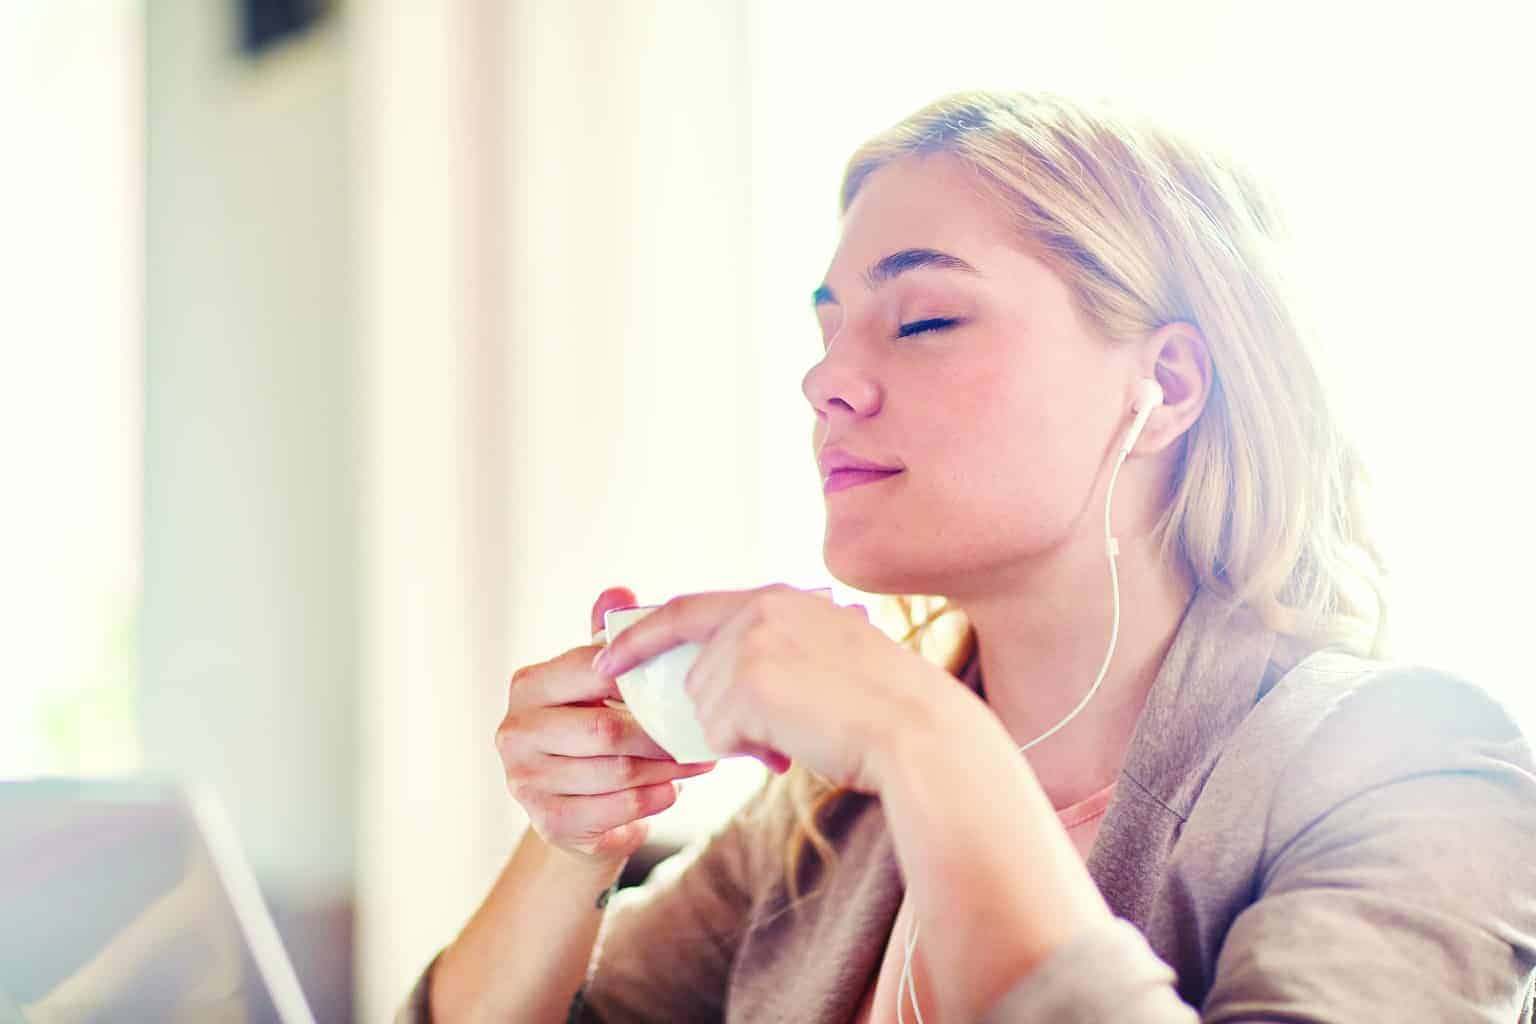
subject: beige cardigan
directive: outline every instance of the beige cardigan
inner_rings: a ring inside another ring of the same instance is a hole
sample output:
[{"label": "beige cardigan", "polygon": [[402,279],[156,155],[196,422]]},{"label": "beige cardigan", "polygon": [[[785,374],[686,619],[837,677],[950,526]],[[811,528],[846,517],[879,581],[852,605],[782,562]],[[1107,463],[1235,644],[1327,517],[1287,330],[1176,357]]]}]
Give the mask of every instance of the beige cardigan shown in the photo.
[{"label": "beige cardigan", "polygon": [[[1297,660],[1247,611],[1202,591],[1194,598],[1153,687],[1086,866],[1117,918],[1081,936],[1019,982],[984,1018],[990,1022],[1490,1021],[1531,1023],[1530,986],[1536,966],[1536,769],[1530,744],[1501,705],[1478,687],[1434,671],[1384,665],[1326,649]],[[796,912],[787,911],[781,858],[790,812],[770,784],[723,828],[657,868],[643,886],[621,891],[607,908],[586,991],[572,1008],[571,1021],[846,1023],[877,972],[904,888],[878,798],[848,793],[822,821],[841,858],[827,889]],[[425,972],[397,1018],[401,1022],[427,1022]],[[801,874],[802,892],[822,880],[814,854]],[[974,653],[961,680],[980,691]]]}]

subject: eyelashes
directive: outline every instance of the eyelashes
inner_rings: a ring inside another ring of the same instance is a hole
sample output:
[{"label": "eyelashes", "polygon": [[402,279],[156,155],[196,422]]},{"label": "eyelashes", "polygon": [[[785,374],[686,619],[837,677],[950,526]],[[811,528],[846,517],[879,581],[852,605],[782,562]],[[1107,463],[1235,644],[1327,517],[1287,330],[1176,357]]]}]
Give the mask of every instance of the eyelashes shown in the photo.
[{"label": "eyelashes", "polygon": [[[910,337],[925,333],[945,330],[965,323],[963,318],[928,318],[922,320],[910,322],[899,327],[897,337],[902,338]],[[822,343],[823,352],[828,348],[828,339],[823,338]]]},{"label": "eyelashes", "polygon": [[953,318],[931,318],[901,325],[897,336],[904,338],[927,332],[943,330],[953,326],[961,321]]}]

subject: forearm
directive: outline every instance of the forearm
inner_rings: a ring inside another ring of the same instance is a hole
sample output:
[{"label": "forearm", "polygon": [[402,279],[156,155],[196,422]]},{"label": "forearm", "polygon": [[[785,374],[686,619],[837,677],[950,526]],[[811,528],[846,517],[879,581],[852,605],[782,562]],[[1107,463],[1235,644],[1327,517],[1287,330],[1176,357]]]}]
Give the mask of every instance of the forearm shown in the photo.
[{"label": "forearm", "polygon": [[1042,961],[1089,926],[1112,917],[1045,794],[1009,736],[984,705],[963,694],[913,726],[896,730],[882,773],[880,796],[920,928],[919,942],[946,1019],[974,1019]]},{"label": "forearm", "polygon": [[547,844],[530,827],[489,894],[456,939],[437,960],[430,982],[431,1017],[434,1022],[487,1021],[540,1023],[565,1021],[569,1004],[583,979],[603,914],[597,902],[622,870],[622,861],[602,865],[584,862]]}]

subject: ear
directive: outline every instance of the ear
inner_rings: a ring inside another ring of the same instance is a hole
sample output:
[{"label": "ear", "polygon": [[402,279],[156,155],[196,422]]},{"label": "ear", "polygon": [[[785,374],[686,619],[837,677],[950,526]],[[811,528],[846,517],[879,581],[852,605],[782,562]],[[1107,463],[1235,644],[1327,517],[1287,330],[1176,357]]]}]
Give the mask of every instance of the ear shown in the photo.
[{"label": "ear", "polygon": [[1154,378],[1163,389],[1163,405],[1153,412],[1137,442],[1136,449],[1148,453],[1161,451],[1175,444],[1198,420],[1209,397],[1213,381],[1213,373],[1208,347],[1198,327],[1186,321],[1176,321],[1157,328],[1145,341],[1145,375]]}]

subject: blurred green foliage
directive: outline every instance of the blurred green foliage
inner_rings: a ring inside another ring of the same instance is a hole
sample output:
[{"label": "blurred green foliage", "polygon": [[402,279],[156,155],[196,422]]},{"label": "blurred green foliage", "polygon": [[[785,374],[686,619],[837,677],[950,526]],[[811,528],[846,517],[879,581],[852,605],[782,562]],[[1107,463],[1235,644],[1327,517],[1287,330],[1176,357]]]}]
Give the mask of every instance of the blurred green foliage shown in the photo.
[{"label": "blurred green foliage", "polygon": [[137,711],[139,664],[139,602],[136,593],[113,619],[97,645],[98,656],[92,669],[74,686],[53,686],[42,695],[37,712],[44,763],[39,766],[40,773],[74,775],[115,775],[136,772],[141,764]]}]

